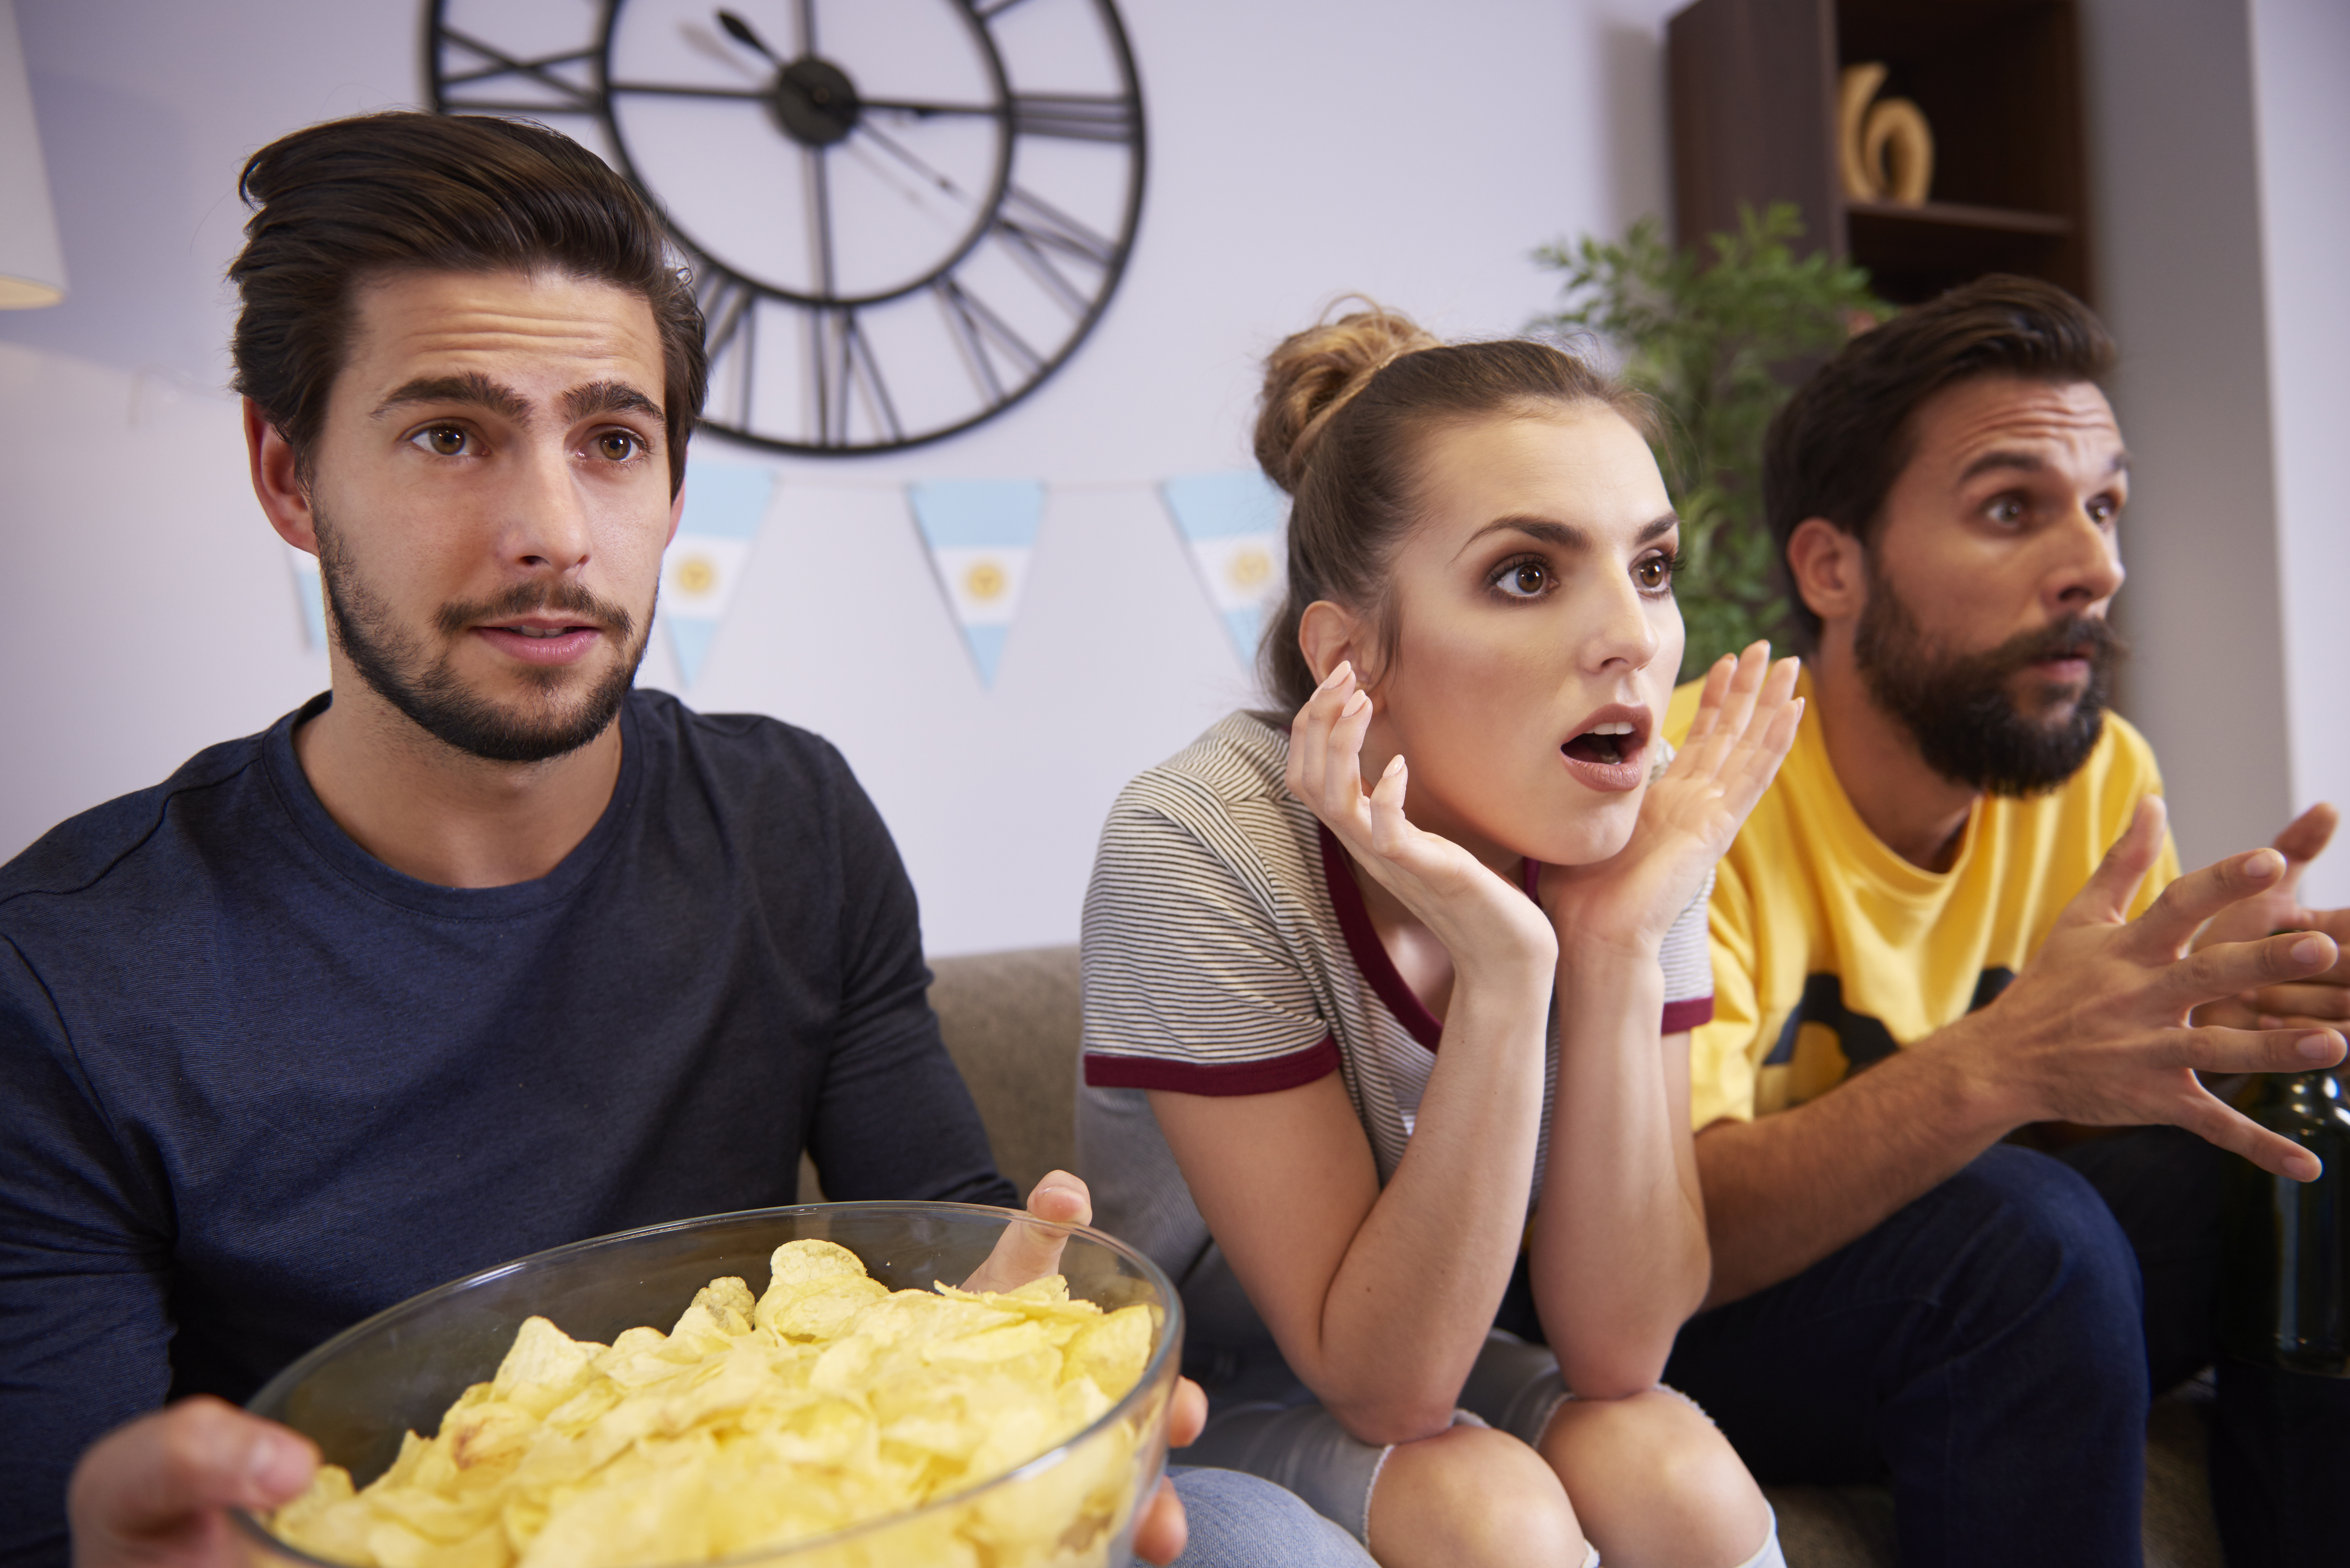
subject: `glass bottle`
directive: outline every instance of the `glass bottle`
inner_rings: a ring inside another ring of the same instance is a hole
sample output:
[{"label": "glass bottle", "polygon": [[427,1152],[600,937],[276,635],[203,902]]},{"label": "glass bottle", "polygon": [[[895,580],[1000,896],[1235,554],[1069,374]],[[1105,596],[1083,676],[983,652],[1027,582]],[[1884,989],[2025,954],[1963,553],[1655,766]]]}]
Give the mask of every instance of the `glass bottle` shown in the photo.
[{"label": "glass bottle", "polygon": [[2222,1194],[2223,1257],[2220,1306],[2220,1337],[2225,1350],[2241,1359],[2325,1376],[2350,1376],[2350,1108],[2334,1071],[2260,1075],[2237,1102],[2248,1118],[2314,1153],[2324,1168],[2317,1179],[2304,1183],[2272,1175],[2238,1156],[2226,1160]]}]

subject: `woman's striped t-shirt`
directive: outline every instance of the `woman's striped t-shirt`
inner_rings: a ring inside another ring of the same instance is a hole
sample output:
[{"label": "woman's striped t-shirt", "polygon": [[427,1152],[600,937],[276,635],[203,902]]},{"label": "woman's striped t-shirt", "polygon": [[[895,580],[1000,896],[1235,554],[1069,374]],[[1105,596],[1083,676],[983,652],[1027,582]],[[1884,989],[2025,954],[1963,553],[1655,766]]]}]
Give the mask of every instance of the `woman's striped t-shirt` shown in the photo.
[{"label": "woman's striped t-shirt", "polygon": [[[1292,1088],[1337,1071],[1367,1132],[1383,1184],[1401,1159],[1434,1061],[1442,1026],[1404,983],[1375,933],[1344,850],[1285,785],[1286,728],[1243,711],[1223,719],[1181,753],[1135,779],[1119,796],[1105,826],[1084,909],[1082,944],[1084,1052],[1077,1115],[1080,1172],[1092,1189],[1097,1224],[1142,1249],[1182,1284],[1197,1322],[1202,1307],[1187,1275],[1221,1272],[1211,1241],[1147,1106],[1151,1088],[1219,1096]],[[1711,1017],[1711,979],[1703,890],[1673,925],[1662,946],[1665,1033],[1686,1031]],[[1555,1053],[1544,1072],[1544,1127],[1556,1079]]]}]

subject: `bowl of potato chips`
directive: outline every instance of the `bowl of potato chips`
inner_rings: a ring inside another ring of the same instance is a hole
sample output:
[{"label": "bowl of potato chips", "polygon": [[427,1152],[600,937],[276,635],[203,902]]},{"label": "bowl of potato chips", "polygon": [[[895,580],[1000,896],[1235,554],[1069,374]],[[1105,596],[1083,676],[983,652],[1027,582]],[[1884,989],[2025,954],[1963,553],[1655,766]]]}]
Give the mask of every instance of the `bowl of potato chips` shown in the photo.
[{"label": "bowl of potato chips", "polygon": [[[1103,1233],[980,1205],[865,1201],[748,1211],[648,1228],[546,1251],[445,1285],[358,1324],[286,1368],[247,1407],[317,1442],[324,1463],[308,1490],[267,1516],[237,1516],[256,1562],[341,1568],[669,1568],[671,1564],[756,1563],[764,1568],[876,1568],[900,1563],[975,1568],[1126,1568],[1137,1513],[1163,1468],[1165,1417],[1180,1360],[1181,1306],[1170,1282],[1149,1260]],[[1014,1282],[998,1248],[1015,1226],[1023,1258],[1058,1256],[1055,1271]]]}]

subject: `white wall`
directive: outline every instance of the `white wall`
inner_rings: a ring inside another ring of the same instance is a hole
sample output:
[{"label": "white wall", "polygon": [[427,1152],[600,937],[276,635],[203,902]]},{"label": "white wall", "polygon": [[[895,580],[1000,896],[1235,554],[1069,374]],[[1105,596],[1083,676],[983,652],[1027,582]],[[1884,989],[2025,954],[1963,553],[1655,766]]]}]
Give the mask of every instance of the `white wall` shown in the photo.
[{"label": "white wall", "polygon": [[[2256,0],[2251,8],[2271,389],[2294,807],[2325,798],[2350,811],[2350,520],[2344,501],[2344,456],[2350,448],[2350,296],[2345,288],[2345,259],[2350,257],[2350,7],[2336,0]],[[2350,905],[2350,832],[2310,876],[2308,900],[2321,908]]]},{"label": "white wall", "polygon": [[[1243,465],[1256,355],[1342,289],[1365,288],[1451,335],[1510,331],[1549,301],[1552,282],[1526,259],[1534,244],[1584,228],[1610,232],[1666,202],[1660,0],[1125,0],[1149,115],[1152,161],[1139,244],[1122,289],[1089,343],[1027,403],[972,434],[894,459],[776,462],[787,484],[691,701],[705,710],[761,710],[819,730],[839,742],[893,826],[922,897],[931,948],[943,953],[1073,940],[1095,832],[1118,785],[1249,697],[1249,678],[1208,608],[1148,481]],[[52,311],[0,316],[0,421],[11,449],[0,512],[0,858],[78,809],[157,780],[204,743],[259,728],[325,683],[324,658],[306,651],[281,551],[246,493],[224,349],[232,305],[219,280],[243,220],[232,186],[243,156],[281,132],[324,117],[417,101],[422,5],[275,0],[17,0],[73,295]],[[980,688],[892,490],[909,478],[1038,476],[1053,483],[1030,586],[993,691]],[[676,673],[658,639],[644,679],[669,685]]]},{"label": "white wall", "polygon": [[[2162,762],[2183,857],[2190,866],[2265,842],[2295,812],[2321,798],[2350,809],[2350,711],[2327,671],[2350,665],[2350,545],[2323,489],[2346,412],[2338,370],[2350,348],[2338,279],[2350,186],[2343,85],[2350,79],[2350,16],[2337,0],[2083,0],[2101,308],[2123,349],[2113,398],[2133,455],[2132,501],[2122,535],[2129,576],[2116,618],[2136,646],[2119,705],[2147,731]],[[2350,905],[2350,834],[2309,874],[2303,896],[2323,906]]]},{"label": "white wall", "polygon": [[2290,798],[2263,297],[2249,30],[2243,0],[2089,0],[2083,12],[2099,305],[2123,351],[2110,390],[2133,458],[2131,501],[2121,533],[2128,579],[2116,605],[2116,622],[2135,646],[2118,705],[2146,730],[2162,763],[2182,857],[2189,867],[2267,841],[2287,818]]}]

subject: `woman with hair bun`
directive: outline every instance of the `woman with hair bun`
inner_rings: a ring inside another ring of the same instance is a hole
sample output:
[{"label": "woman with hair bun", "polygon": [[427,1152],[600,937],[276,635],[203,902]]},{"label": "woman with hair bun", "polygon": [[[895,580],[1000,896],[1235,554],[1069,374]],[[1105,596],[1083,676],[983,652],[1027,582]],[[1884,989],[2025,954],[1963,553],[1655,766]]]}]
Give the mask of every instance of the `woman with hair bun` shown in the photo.
[{"label": "woman with hair bun", "polygon": [[1711,1012],[1704,901],[1714,865],[1785,757],[1800,716],[1792,659],[1770,667],[1763,644],[1717,664],[1678,755],[1658,735],[1684,641],[1671,590],[1677,521],[1644,437],[1648,405],[1559,348],[1528,340],[1443,345],[1376,305],[1289,337],[1268,358],[1255,452],[1291,500],[1287,598],[1263,641],[1263,675],[1281,711],[1234,714],[1123,791],[1104,830],[1085,909],[1080,1164],[1106,1227],[1142,1245],[1180,1282],[1189,1317],[1186,1364],[1219,1407],[1191,1459],[1276,1480],[1357,1535],[1387,1568],[1488,1563],[1723,1568],[1781,1563],[1772,1511],[1726,1440],[1695,1407],[1658,1382],[1679,1327],[1705,1295],[1711,1263],[1691,1142],[1688,1030]]}]

